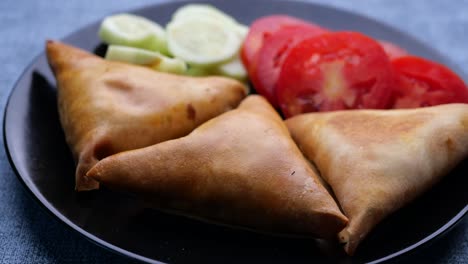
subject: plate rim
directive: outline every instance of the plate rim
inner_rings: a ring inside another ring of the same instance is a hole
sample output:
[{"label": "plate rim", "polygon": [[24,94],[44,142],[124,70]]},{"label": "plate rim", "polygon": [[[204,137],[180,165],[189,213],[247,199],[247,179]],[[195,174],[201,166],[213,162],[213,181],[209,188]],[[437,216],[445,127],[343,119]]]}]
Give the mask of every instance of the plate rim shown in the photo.
[{"label": "plate rim", "polygon": [[[3,124],[2,124],[4,148],[10,167],[21,184],[27,191],[27,196],[33,200],[49,215],[56,221],[77,233],[93,244],[124,257],[147,263],[158,264],[166,264],[166,263],[137,254],[112,244],[90,233],[72,222],[55,208],[52,205],[34,185],[25,179],[23,175],[21,175],[15,163],[15,159],[12,154],[11,141],[7,140],[8,129],[7,120],[9,113],[11,101],[11,98],[17,89],[16,88],[18,84],[28,72],[32,71],[34,64],[38,62],[39,58],[45,54],[45,52],[41,52],[40,54],[36,55],[33,59],[23,71],[15,82],[8,95],[3,114]],[[94,23],[87,24],[83,28],[88,27]]]},{"label": "plate rim", "polygon": [[[7,140],[9,133],[7,121],[11,111],[11,99],[17,90],[18,85],[28,73],[32,73],[35,65],[45,53],[44,49],[31,60],[20,74],[9,91],[3,111],[3,120],[2,124],[4,148],[10,166],[17,178],[27,191],[28,195],[35,201],[54,219],[65,226],[78,233],[93,244],[124,257],[146,263],[165,264],[164,262],[137,254],[110,243],[90,233],[74,223],[56,209],[31,182],[26,181],[23,175],[21,175],[16,165],[12,152],[11,140]],[[403,35],[412,42],[416,43],[423,46],[439,57],[444,58],[444,62],[456,72],[465,80],[468,76],[463,69],[440,51],[433,47],[425,44],[420,40],[409,33],[370,16],[332,5],[327,5],[305,0],[272,0],[278,2],[288,2],[314,6],[335,11],[349,15],[360,17]],[[448,233],[462,221],[468,213],[468,204],[442,226],[420,240],[404,248],[372,261],[368,262],[374,264],[396,259],[404,256],[411,252],[416,252],[421,249],[428,246],[433,242]],[[204,2],[209,3],[217,0],[206,1],[204,0],[199,1],[189,0],[162,0],[158,3],[147,4],[139,7],[114,11],[108,14],[120,12],[136,13],[166,5],[175,5]],[[63,36],[60,40],[64,40],[72,37],[100,22],[104,16],[85,24]]]}]

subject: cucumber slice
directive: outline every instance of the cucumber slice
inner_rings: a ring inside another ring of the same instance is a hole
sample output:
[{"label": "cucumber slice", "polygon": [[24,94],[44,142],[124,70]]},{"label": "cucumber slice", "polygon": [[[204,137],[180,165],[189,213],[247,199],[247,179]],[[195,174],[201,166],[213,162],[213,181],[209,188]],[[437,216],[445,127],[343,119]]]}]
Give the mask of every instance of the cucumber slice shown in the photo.
[{"label": "cucumber slice", "polygon": [[249,29],[249,27],[245,25],[241,24],[237,24],[235,28],[236,31],[239,36],[242,40],[243,41],[246,37],[248,33]]},{"label": "cucumber slice", "polygon": [[200,76],[221,75],[227,77],[236,79],[243,82],[247,81],[247,73],[239,57],[237,55],[234,59],[218,66],[213,68],[209,67],[191,66],[187,69],[186,75],[195,76]]},{"label": "cucumber slice", "polygon": [[167,45],[166,34],[163,28],[158,24],[150,20],[143,17],[130,14],[122,13],[105,18],[101,24],[100,29],[98,34],[102,41],[112,45],[122,45],[146,49],[154,51],[158,51],[165,54],[168,54]]},{"label": "cucumber slice", "polygon": [[[189,66],[185,74],[185,75],[197,77],[213,76],[217,76],[221,75],[225,77],[232,78],[236,79],[240,81],[244,84],[246,89],[246,93],[249,94],[250,92],[250,87],[247,81],[247,74],[243,75],[242,71],[237,68],[239,66],[233,66],[232,63],[236,64],[238,63],[233,61],[215,68],[211,68],[197,67]],[[244,66],[241,64],[242,68]],[[232,67],[234,69],[229,69]]]},{"label": "cucumber slice", "polygon": [[175,58],[170,58],[165,56],[160,53],[132,47],[115,45],[110,45],[107,50],[105,58],[109,60],[124,62],[146,66],[154,69],[158,71],[180,74],[184,74],[187,70],[187,66],[185,62],[179,59]]},{"label": "cucumber slice", "polygon": [[247,73],[239,57],[237,56],[232,60],[226,63],[219,66],[218,65],[217,72],[218,74],[233,78],[242,81],[246,81],[247,79]]},{"label": "cucumber slice", "polygon": [[222,23],[233,24],[237,24],[236,20],[215,7],[211,5],[207,4],[188,4],[176,10],[173,15],[172,18],[173,21],[180,20],[184,20],[184,19],[193,17],[197,18],[201,18],[205,17],[212,18]]},{"label": "cucumber slice", "polygon": [[226,27],[222,24],[211,18],[206,17],[188,17],[184,19],[175,20],[169,23],[166,28],[167,32],[168,47],[171,54],[186,61],[188,64],[205,67],[217,65],[221,64],[229,60],[235,56],[240,48],[242,41],[236,32],[229,27]]},{"label": "cucumber slice", "polygon": [[185,74],[191,76],[197,76],[197,77],[214,75],[216,74],[214,70],[212,68],[208,68],[193,66],[189,66]]},{"label": "cucumber slice", "polygon": [[215,20],[219,23],[223,23],[225,26],[233,28],[243,40],[247,34],[248,30],[247,26],[240,24],[232,17],[213,6],[208,4],[188,4],[178,9],[173,15],[172,18],[173,21],[179,20],[183,20],[189,18],[211,18]]},{"label": "cucumber slice", "polygon": [[183,61],[177,58],[172,58],[166,57],[161,61],[160,61],[159,65],[153,65],[153,69],[163,72],[165,72],[177,74],[185,74],[187,71],[187,64]]}]

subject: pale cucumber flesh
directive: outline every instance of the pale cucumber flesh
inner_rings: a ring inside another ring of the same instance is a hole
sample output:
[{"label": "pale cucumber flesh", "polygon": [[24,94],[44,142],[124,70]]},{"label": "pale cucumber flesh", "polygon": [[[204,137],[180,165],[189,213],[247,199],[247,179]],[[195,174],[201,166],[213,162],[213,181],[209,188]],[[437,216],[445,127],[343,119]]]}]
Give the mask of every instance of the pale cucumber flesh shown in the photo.
[{"label": "pale cucumber flesh", "polygon": [[119,14],[107,17],[101,24],[98,34],[102,41],[111,45],[122,45],[151,50],[160,52],[164,54],[168,54],[167,45],[166,34],[163,28],[158,24],[150,20],[143,17],[125,13],[123,14]]},{"label": "pale cucumber flesh", "polygon": [[213,6],[206,4],[189,4],[180,8],[173,14],[172,19],[174,21],[179,20],[183,20],[189,18],[210,18],[215,20],[219,23],[223,23],[227,27],[233,28],[232,30],[236,31],[239,36],[244,39],[248,31],[248,27],[242,24],[239,24],[234,18],[230,16]]},{"label": "pale cucumber flesh", "polygon": [[247,79],[247,73],[239,57],[237,56],[232,60],[228,62],[217,67],[217,73],[224,76],[233,78],[237,79],[241,81],[246,81]]},{"label": "pale cucumber flesh", "polygon": [[226,23],[237,24],[234,18],[226,14],[212,5],[204,4],[189,4],[180,8],[173,14],[172,19],[173,21],[178,20],[182,20],[191,17],[199,18],[202,17],[210,17],[216,19],[220,22]]},{"label": "pale cucumber flesh", "polygon": [[110,45],[107,50],[105,58],[109,60],[117,61],[146,66],[154,69],[158,71],[180,74],[184,74],[187,70],[187,66],[185,62],[181,60],[176,58],[172,58],[165,56],[160,53],[142,49],[124,46]]},{"label": "pale cucumber flesh", "polygon": [[170,22],[167,26],[168,47],[171,54],[186,61],[188,64],[203,67],[219,65],[232,59],[237,53],[241,45],[242,40],[239,38],[237,33],[229,28],[224,26],[213,19],[207,18],[197,18],[194,17]]}]

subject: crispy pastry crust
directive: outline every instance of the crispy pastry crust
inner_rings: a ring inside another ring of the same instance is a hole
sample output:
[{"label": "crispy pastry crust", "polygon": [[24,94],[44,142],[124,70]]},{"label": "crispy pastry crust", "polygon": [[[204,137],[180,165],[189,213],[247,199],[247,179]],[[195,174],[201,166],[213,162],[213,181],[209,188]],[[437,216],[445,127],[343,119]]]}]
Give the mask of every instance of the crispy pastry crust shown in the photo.
[{"label": "crispy pastry crust", "polygon": [[174,210],[210,220],[267,232],[308,235],[330,238],[335,236],[347,224],[347,219],[340,211],[334,200],[324,187],[308,162],[294,143],[284,123],[280,117],[264,98],[253,95],[244,100],[238,109],[226,113],[203,124],[186,137],[168,141],[138,150],[128,151],[108,157],[99,162],[88,172],[88,176],[113,189],[135,193],[144,197],[160,208]]},{"label": "crispy pastry crust", "polygon": [[332,188],[342,209],[350,221],[348,226],[339,234],[339,238],[345,245],[345,251],[351,256],[359,244],[366,236],[382,219],[411,201],[431,187],[468,155],[468,104],[451,104],[417,109],[399,110],[362,110],[304,114],[287,120],[286,123],[294,139],[306,156],[315,163],[322,176]]},{"label": "crispy pastry crust", "polygon": [[99,160],[118,152],[147,146],[167,140],[187,135],[200,124],[224,112],[235,108],[246,95],[246,87],[239,82],[231,79],[219,77],[195,78],[162,73],[140,66],[108,61],[80,49],[55,41],[47,41],[47,54],[48,60],[57,80],[58,92],[58,107],[61,123],[65,133],[67,142],[71,149],[77,163],[76,174],[76,189],[80,191],[95,189],[99,187],[97,182],[85,176],[86,172]]}]

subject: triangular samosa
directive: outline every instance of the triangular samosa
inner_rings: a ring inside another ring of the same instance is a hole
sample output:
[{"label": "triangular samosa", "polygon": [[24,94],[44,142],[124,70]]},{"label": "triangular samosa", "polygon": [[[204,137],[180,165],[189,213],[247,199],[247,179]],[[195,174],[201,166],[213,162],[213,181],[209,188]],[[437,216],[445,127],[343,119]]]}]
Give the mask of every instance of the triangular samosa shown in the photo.
[{"label": "triangular samosa", "polygon": [[347,220],[308,162],[293,141],[284,123],[280,117],[264,98],[254,95],[244,100],[237,109],[226,113],[207,122],[185,137],[164,142],[148,147],[116,154],[99,161],[87,174],[109,188],[141,195],[160,208],[212,221],[268,232],[291,234],[313,235],[320,237],[334,237],[346,225]]},{"label": "triangular samosa", "polygon": [[460,104],[450,104],[424,108],[405,110],[361,110],[303,114],[289,119],[286,123],[294,139],[306,156],[314,162],[322,176],[332,188],[344,213],[349,219],[349,225],[339,234],[339,238],[348,254],[352,255],[360,242],[382,219],[411,201],[430,188],[468,155],[468,105]]},{"label": "triangular samosa", "polygon": [[86,173],[98,160],[121,151],[139,148],[187,135],[197,126],[214,117],[237,106],[246,95],[246,87],[238,81],[221,77],[195,78],[157,72],[148,68],[123,63],[108,61],[86,51],[55,41],[47,41],[47,54],[48,60],[57,80],[58,92],[58,107],[61,123],[68,143],[77,162],[76,175],[76,190],[89,190],[98,188],[98,183],[86,177]]}]

